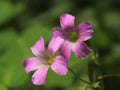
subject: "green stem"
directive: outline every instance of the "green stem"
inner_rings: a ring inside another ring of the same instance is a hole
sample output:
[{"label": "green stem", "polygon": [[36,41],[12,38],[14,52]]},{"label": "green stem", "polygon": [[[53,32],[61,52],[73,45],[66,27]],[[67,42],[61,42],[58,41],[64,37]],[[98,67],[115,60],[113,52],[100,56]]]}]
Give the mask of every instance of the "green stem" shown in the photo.
[{"label": "green stem", "polygon": [[[102,80],[101,82],[103,82],[103,80],[102,79],[109,77],[120,77],[120,74],[108,74],[104,75],[101,75],[97,77],[97,79]],[[100,89],[104,90],[104,84],[102,83],[102,88]]]},{"label": "green stem", "polygon": [[[89,85],[90,85],[90,83],[80,78],[77,80],[79,80]],[[70,72],[71,71],[73,74],[73,75],[77,75],[76,74],[72,69],[68,68]]]},{"label": "green stem", "polygon": [[118,74],[109,74],[98,76],[98,79],[101,79],[109,77],[120,77],[120,73]]},{"label": "green stem", "polygon": [[108,75],[103,75],[103,78],[110,77],[120,77],[120,74],[106,74]]},{"label": "green stem", "polygon": [[[96,77],[98,74],[96,71],[96,70],[100,72],[98,73],[102,73],[102,71],[100,65],[101,63],[99,59],[98,58],[98,54],[97,56],[98,52],[98,51],[95,44],[94,43],[93,39],[91,39],[91,44],[93,47],[94,52],[93,50],[94,59],[93,57],[94,62],[94,66],[95,65],[93,70],[95,70],[93,71],[97,74],[94,76],[93,76],[95,79],[96,81]],[[104,82],[105,81],[101,80],[101,85],[100,90],[104,90]],[[102,77],[104,76],[99,76],[98,79]],[[96,68],[97,66],[97,70]],[[92,67],[92,66],[91,65],[91,67]],[[90,67],[89,66],[89,68],[90,68]]]}]

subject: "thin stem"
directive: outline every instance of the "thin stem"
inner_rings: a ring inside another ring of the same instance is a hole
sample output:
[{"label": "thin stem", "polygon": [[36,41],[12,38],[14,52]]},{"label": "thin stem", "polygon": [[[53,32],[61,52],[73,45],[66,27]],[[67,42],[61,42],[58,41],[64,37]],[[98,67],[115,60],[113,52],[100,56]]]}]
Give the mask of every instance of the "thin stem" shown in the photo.
[{"label": "thin stem", "polygon": [[109,77],[120,77],[120,73],[116,74],[109,74],[98,76],[98,79],[101,79]]},{"label": "thin stem", "polygon": [[103,78],[110,77],[120,77],[120,74],[106,74],[108,75],[103,75]]},{"label": "thin stem", "polygon": [[[85,83],[90,85],[90,83],[80,78],[77,80],[79,80]],[[71,69],[69,68],[68,67],[69,71],[70,71],[75,75],[77,74]]]},{"label": "thin stem", "polygon": [[[98,58],[98,51],[94,43],[93,39],[91,40],[91,44],[93,47],[94,51],[93,52],[94,58],[93,59],[96,65],[98,70],[100,71],[101,74],[102,72],[102,71],[100,67],[99,66],[101,63],[99,59]],[[100,90],[104,90],[104,82],[105,81],[101,80],[101,85]],[[94,67],[94,71],[96,74],[94,77],[96,78],[97,73],[98,74],[95,69],[96,67]],[[101,76],[99,77],[96,79],[101,78]],[[99,68],[98,69],[98,67],[99,67]]]}]

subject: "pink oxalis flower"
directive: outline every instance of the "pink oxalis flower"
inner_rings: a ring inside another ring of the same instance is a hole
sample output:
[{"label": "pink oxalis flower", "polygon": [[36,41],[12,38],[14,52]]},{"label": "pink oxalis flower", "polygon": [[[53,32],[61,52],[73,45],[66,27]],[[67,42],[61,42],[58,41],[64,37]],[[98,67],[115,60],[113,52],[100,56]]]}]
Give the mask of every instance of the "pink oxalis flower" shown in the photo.
[{"label": "pink oxalis flower", "polygon": [[[40,85],[45,84],[46,80],[46,75],[49,67],[55,72],[60,75],[66,75],[68,70],[68,62],[64,57],[60,56],[54,56],[54,54],[59,48],[63,41],[63,39],[61,39],[58,37],[52,37],[51,41],[50,41],[48,46],[48,50],[45,49],[44,45],[44,41],[42,37],[40,37],[40,40],[36,42],[34,46],[31,47],[32,53],[37,57],[33,57],[27,58],[24,62],[25,72],[28,73],[32,71],[36,70],[34,74],[32,76],[32,80],[33,84],[38,85]],[[57,41],[57,43],[53,43],[55,42]]]},{"label": "pink oxalis flower", "polygon": [[[64,39],[63,43],[60,48],[59,50],[61,54],[65,56],[68,60],[70,57],[71,51],[73,51],[76,57],[83,59],[84,58],[90,53],[90,49],[88,47],[85,43],[84,41],[85,41],[89,40],[92,36],[93,35],[93,31],[91,27],[91,24],[85,21],[81,22],[75,29],[74,26],[74,21],[75,17],[69,14],[62,14],[60,17],[60,24],[62,28],[58,28],[58,27],[53,28],[53,34],[54,36],[58,36],[63,39]],[[55,43],[57,43],[56,41]]]}]

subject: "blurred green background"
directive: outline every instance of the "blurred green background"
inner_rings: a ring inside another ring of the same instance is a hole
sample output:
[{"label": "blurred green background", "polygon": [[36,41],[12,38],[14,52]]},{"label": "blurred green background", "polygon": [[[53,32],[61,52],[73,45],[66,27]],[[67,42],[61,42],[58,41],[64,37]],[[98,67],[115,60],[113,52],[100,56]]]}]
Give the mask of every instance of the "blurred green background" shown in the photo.
[{"label": "blurred green background", "polygon": [[[89,21],[92,25],[94,32],[93,38],[87,42],[89,46],[92,50],[97,52],[98,60],[99,64],[99,69],[96,70],[97,74],[109,74],[114,73],[112,74],[120,73],[120,0],[0,0],[0,90],[84,90],[84,85],[69,71],[67,75],[62,77],[49,70],[47,77],[46,84],[41,86],[34,86],[31,81],[31,77],[32,73],[26,74],[23,67],[23,62],[26,58],[34,56],[30,51],[30,47],[38,40],[40,36],[44,36],[46,47],[50,39],[52,32],[52,28],[55,26],[59,26],[59,18],[62,13],[69,13],[75,16],[75,23],[76,27],[81,21]],[[89,68],[89,57],[94,57],[93,53],[90,54],[86,60],[80,60],[73,55],[72,55],[69,63],[69,67],[74,70],[77,74],[76,76],[84,79],[89,81],[88,72],[92,72],[91,70],[97,67]],[[104,90],[120,90],[120,77],[111,77],[103,79]],[[94,43],[94,46],[90,43]]]}]

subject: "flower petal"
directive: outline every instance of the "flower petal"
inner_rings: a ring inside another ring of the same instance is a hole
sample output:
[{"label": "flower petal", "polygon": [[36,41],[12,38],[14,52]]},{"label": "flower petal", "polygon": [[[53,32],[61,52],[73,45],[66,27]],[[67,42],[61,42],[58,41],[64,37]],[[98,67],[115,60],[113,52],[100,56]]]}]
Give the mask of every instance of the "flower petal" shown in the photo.
[{"label": "flower petal", "polygon": [[39,41],[38,39],[38,41],[35,43],[36,44],[31,47],[32,52],[34,55],[43,57],[46,52],[45,53],[44,40],[41,36]]},{"label": "flower petal", "polygon": [[59,49],[64,40],[65,39],[63,39],[59,37],[54,37],[54,35],[49,43],[48,48],[49,53],[52,55]]},{"label": "flower petal", "polygon": [[68,71],[68,62],[65,58],[61,56],[58,56],[54,58],[54,62],[52,63],[51,67],[53,71],[60,75],[66,75]]},{"label": "flower petal", "polygon": [[60,37],[64,39],[65,41],[67,38],[68,35],[69,37],[69,32],[64,30],[64,31],[59,28],[55,27],[53,29],[53,36],[56,37]]},{"label": "flower petal", "polygon": [[34,85],[40,85],[45,84],[46,80],[46,76],[49,66],[43,65],[41,65],[38,70],[34,73],[32,77],[32,81]]},{"label": "flower petal", "polygon": [[74,53],[77,57],[82,59],[86,57],[90,52],[90,50],[84,42],[79,42],[81,41],[77,42],[74,44],[72,49]]},{"label": "flower petal", "polygon": [[59,50],[60,54],[66,58],[67,58],[68,61],[70,57],[71,51],[73,44],[68,41],[64,41]]},{"label": "flower petal", "polygon": [[78,34],[80,34],[86,32],[88,30],[92,30],[91,25],[91,24],[85,21],[81,22],[77,27],[76,30]]},{"label": "flower petal", "polygon": [[87,30],[87,31],[79,34],[79,40],[81,41],[85,41],[90,39],[91,37],[92,39],[93,31],[94,30]]},{"label": "flower petal", "polygon": [[27,58],[23,63],[25,68],[25,72],[28,73],[31,71],[33,71],[39,68],[40,65],[44,63],[41,61],[39,61],[41,60],[35,57],[30,57],[32,58]]},{"label": "flower petal", "polygon": [[74,28],[74,19],[75,17],[69,14],[62,14],[60,17],[60,23],[63,30],[70,30]]},{"label": "flower petal", "polygon": [[61,29],[57,27],[54,27],[53,30],[53,35],[52,36],[57,37],[60,36],[58,37],[63,37],[63,33]]}]

